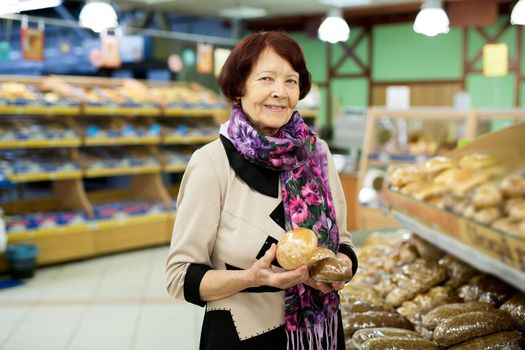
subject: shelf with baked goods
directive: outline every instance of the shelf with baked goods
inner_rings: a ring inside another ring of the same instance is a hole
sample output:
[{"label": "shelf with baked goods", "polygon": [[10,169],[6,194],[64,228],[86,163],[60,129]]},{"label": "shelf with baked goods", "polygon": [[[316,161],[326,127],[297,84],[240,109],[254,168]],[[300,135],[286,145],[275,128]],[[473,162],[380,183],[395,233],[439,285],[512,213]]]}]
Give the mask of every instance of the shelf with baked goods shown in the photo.
[{"label": "shelf with baked goods", "polygon": [[103,147],[85,147],[80,150],[80,160],[82,164],[83,172],[84,177],[88,178],[127,175],[148,174],[161,173],[161,166],[158,154],[158,149],[154,146],[145,146],[125,146]]},{"label": "shelf with baked goods", "polygon": [[371,229],[397,226],[397,222],[388,212],[382,209],[383,205],[378,194],[388,167],[392,165],[422,162],[435,155],[447,152],[454,148],[458,140],[469,135],[465,130],[467,118],[472,114],[468,111],[457,111],[450,108],[414,108],[407,110],[390,110],[382,108],[373,107],[368,110],[366,121],[366,129],[359,166],[358,182],[357,186],[359,203],[356,207],[357,229]]},{"label": "shelf with baked goods", "polygon": [[160,155],[162,167],[162,171],[166,173],[181,173],[185,170],[193,152],[197,146],[190,145],[185,147],[174,147],[171,145],[163,145],[160,150]]},{"label": "shelf with baked goods", "polygon": [[436,157],[420,165],[408,165],[392,170],[389,176],[389,187],[383,191],[383,199],[393,211],[394,216],[400,224],[482,271],[494,274],[521,289],[525,291],[525,156],[521,150],[525,148],[525,123],[521,123],[481,137],[468,145],[451,152],[445,157]]},{"label": "shelf with baked goods", "polygon": [[12,183],[17,183],[43,181],[47,181],[79,179],[83,176],[80,166],[75,158],[75,149],[37,148],[39,149],[6,149],[0,150],[0,172],[6,179]]}]

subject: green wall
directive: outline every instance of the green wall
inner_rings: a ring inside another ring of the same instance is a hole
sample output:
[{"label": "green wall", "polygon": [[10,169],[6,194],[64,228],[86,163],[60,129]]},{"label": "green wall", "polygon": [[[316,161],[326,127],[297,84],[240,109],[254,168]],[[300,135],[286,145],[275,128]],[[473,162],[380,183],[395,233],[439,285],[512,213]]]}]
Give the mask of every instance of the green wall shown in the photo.
[{"label": "green wall", "polygon": [[[463,29],[452,27],[449,33],[431,38],[413,32],[411,23],[397,24],[379,25],[372,28],[372,49],[371,76],[372,82],[405,82],[429,80],[461,80],[463,73]],[[327,44],[301,33],[290,33],[302,46],[313,77],[313,81],[325,86],[330,85],[332,96],[332,111],[336,113],[338,106],[368,107],[369,84],[366,78],[338,78],[328,82]],[[485,77],[478,73],[471,73],[466,76],[466,89],[470,94],[473,108],[484,108],[491,107],[498,108],[513,107],[516,81],[514,73],[498,78]],[[475,29],[468,29],[467,59],[472,60],[485,42],[482,37]],[[508,44],[510,60],[516,57],[517,45],[517,31],[515,25],[507,30],[498,42]],[[369,41],[368,37],[358,45],[354,52],[366,65],[370,64],[367,57]],[[349,58],[338,70],[338,74],[358,73],[361,69]],[[495,25],[485,27],[484,30],[490,35],[496,34],[510,19],[503,15]],[[332,66],[344,52],[340,45],[332,45]],[[358,37],[363,28],[352,28],[348,46]],[[521,105],[525,107],[525,82],[521,91]],[[521,66],[525,68],[525,44],[523,48]],[[326,120],[326,108],[322,108],[321,123]],[[326,103],[326,89],[322,89],[322,104]],[[481,69],[483,64],[481,58],[474,67]]]}]

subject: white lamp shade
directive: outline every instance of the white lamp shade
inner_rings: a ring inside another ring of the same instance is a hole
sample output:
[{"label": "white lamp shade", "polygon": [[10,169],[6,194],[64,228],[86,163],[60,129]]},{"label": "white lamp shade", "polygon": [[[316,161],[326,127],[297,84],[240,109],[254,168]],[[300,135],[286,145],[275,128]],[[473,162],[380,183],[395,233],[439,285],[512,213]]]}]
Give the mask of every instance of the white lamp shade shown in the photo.
[{"label": "white lamp shade", "polygon": [[450,23],[447,15],[442,8],[422,8],[416,17],[413,27],[413,30],[417,33],[432,37],[441,34],[445,34],[449,32]]},{"label": "white lamp shade", "polygon": [[510,19],[511,24],[520,25],[525,25],[525,1],[521,0],[514,6],[514,7],[511,14],[511,21]]},{"label": "white lamp shade", "polygon": [[318,36],[320,40],[332,43],[332,44],[340,41],[345,42],[349,39],[350,29],[346,21],[342,17],[340,11],[336,10],[331,12],[324,20],[321,24],[318,30]]},{"label": "white lamp shade", "polygon": [[115,11],[112,6],[108,3],[100,1],[93,1],[85,4],[80,13],[79,17],[80,25],[91,29],[95,32],[99,33],[106,29],[118,27],[118,20],[117,15]]}]

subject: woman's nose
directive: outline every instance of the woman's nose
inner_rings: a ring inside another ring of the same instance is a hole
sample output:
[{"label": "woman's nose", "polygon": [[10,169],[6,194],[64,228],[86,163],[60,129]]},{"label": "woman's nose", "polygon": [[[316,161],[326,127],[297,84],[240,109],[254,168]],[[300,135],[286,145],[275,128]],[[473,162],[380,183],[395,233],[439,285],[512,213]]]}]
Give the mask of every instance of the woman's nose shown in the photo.
[{"label": "woman's nose", "polygon": [[277,98],[284,98],[285,96],[285,90],[284,83],[276,82],[276,84],[274,84],[274,89],[272,95],[272,97]]}]

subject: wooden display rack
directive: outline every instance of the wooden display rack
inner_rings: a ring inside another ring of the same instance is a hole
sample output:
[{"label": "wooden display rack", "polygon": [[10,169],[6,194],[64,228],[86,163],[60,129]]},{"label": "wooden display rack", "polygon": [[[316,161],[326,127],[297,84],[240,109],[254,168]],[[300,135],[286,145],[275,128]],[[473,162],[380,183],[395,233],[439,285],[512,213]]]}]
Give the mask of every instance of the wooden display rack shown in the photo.
[{"label": "wooden display rack", "polygon": [[[366,130],[360,162],[359,168],[358,193],[362,186],[365,175],[370,166],[374,165],[381,166],[398,163],[417,162],[427,159],[424,157],[414,157],[410,160],[405,159],[401,160],[392,159],[388,157],[381,157],[376,160],[369,159],[375,144],[378,121],[382,118],[397,120],[429,121],[446,123],[453,122],[462,123],[464,127],[464,138],[467,140],[474,140],[482,134],[482,130],[480,130],[480,122],[484,121],[503,120],[509,120],[515,122],[525,120],[525,109],[480,109],[458,110],[442,107],[413,108],[406,110],[390,110],[383,108],[373,107],[368,110]],[[398,226],[398,224],[394,217],[384,209],[364,207],[358,203],[356,210],[358,229],[368,229],[390,227]]]}]

